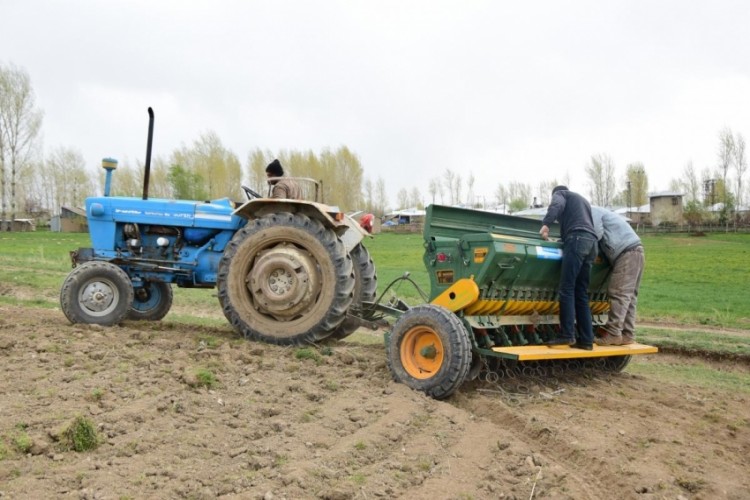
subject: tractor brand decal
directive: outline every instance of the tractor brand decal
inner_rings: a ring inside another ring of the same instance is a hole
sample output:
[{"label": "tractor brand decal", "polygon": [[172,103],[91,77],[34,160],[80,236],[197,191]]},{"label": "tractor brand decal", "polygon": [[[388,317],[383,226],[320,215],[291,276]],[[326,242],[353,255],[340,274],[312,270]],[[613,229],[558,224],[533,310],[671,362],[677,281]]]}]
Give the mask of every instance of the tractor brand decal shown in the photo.
[{"label": "tractor brand decal", "polygon": [[562,249],[544,247],[540,246],[536,246],[536,254],[537,258],[542,259],[557,260],[561,260],[563,253]]},{"label": "tractor brand decal", "polygon": [[478,248],[474,249],[474,263],[480,264],[484,262],[486,257],[488,253],[488,248],[484,247],[480,248]]},{"label": "tractor brand decal", "polygon": [[509,243],[505,243],[503,246],[503,251],[506,253],[514,253],[518,250],[516,244]]},{"label": "tractor brand decal", "polygon": [[440,270],[436,271],[437,281],[439,284],[449,284],[454,282],[454,270]]},{"label": "tractor brand decal", "polygon": [[188,212],[165,212],[150,210],[143,211],[135,209],[125,209],[115,208],[113,212],[117,215],[135,215],[152,217],[167,218],[192,219],[193,215]]},{"label": "tractor brand decal", "polygon": [[195,219],[207,220],[222,221],[231,221],[231,215],[223,215],[205,214],[195,213]]}]

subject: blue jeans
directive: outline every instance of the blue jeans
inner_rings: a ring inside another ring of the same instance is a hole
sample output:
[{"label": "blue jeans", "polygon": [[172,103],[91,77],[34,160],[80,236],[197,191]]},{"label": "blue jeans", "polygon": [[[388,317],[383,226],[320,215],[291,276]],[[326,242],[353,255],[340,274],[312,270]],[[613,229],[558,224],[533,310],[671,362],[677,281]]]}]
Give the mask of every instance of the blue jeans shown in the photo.
[{"label": "blue jeans", "polygon": [[[592,264],[597,252],[597,241],[594,235],[587,232],[575,231],[566,235],[563,245],[563,252],[561,274],[559,289],[559,317],[562,337],[573,339],[577,337],[577,341],[583,344],[591,344],[593,340],[592,320],[588,292]],[[576,324],[578,333],[576,336]]]}]

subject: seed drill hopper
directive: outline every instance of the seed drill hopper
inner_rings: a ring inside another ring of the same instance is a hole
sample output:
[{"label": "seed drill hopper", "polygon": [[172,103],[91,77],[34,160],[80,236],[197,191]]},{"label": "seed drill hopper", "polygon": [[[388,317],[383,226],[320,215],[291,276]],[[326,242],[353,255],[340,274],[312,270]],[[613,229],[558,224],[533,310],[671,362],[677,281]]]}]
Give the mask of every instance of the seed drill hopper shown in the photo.
[{"label": "seed drill hopper", "polygon": [[[542,240],[538,233],[541,223],[533,219],[437,205],[427,207],[424,231],[424,262],[431,281],[430,300],[428,304],[412,307],[401,313],[386,338],[389,366],[395,379],[436,398],[443,398],[453,393],[466,379],[475,377],[484,368],[500,369],[521,364],[526,367],[557,366],[564,360],[578,360],[573,366],[591,365],[604,370],[619,371],[627,365],[632,355],[657,352],[655,347],[638,344],[619,346],[595,346],[592,351],[563,347],[550,348],[542,344],[559,332],[559,306],[557,294],[563,248],[559,242]],[[600,255],[593,264],[589,293],[594,326],[605,323],[609,307],[607,293],[610,266]],[[559,227],[552,226],[550,235],[559,237]]]}]

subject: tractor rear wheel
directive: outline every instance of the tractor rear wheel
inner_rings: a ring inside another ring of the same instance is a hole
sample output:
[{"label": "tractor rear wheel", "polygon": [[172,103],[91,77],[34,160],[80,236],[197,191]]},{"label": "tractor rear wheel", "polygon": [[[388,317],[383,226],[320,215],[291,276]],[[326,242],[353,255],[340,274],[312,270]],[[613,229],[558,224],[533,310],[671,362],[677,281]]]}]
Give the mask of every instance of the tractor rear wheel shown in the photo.
[{"label": "tractor rear wheel", "polygon": [[72,270],[66,278],[61,289],[60,301],[62,310],[71,323],[97,324],[107,326],[114,325],[124,320],[133,301],[134,292],[130,278],[121,268],[108,262],[96,261],[88,261]]},{"label": "tractor rear wheel", "polygon": [[395,380],[437,399],[442,399],[451,395],[465,380],[469,371],[472,358],[471,347],[467,330],[457,316],[443,307],[428,304],[414,307],[405,312],[395,323],[391,332],[387,350],[388,365]]},{"label": "tractor rear wheel", "polygon": [[128,319],[136,320],[157,321],[162,320],[170,310],[173,300],[173,292],[171,287],[168,283],[160,282],[148,282],[142,287],[134,289],[134,297],[133,302],[127,316]]},{"label": "tractor rear wheel", "polygon": [[220,262],[217,283],[219,300],[225,315],[236,330],[247,338],[282,345],[291,345],[316,342],[330,335],[343,320],[351,303],[354,280],[351,261],[343,243],[331,229],[325,228],[321,222],[302,214],[276,213],[249,221],[229,242]]},{"label": "tractor rear wheel", "polygon": [[[375,265],[367,249],[360,243],[354,247],[350,253],[352,261],[355,281],[353,292],[353,301],[349,311],[368,319],[361,309],[363,302],[374,302],[376,297],[377,289],[377,278]],[[352,334],[360,326],[359,322],[353,319],[346,318],[329,337],[336,339],[342,339]]]}]

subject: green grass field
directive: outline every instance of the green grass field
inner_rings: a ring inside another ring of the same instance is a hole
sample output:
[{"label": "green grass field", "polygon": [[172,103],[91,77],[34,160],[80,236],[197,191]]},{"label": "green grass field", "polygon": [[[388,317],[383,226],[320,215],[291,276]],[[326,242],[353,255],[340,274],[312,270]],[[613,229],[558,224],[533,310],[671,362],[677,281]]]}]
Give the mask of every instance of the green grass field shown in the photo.
[{"label": "green grass field", "polygon": [[[699,348],[722,345],[721,350],[738,353],[750,351],[750,346],[744,337],[701,334],[700,326],[710,330],[718,327],[750,330],[750,235],[716,233],[703,237],[692,237],[684,234],[650,235],[643,238],[647,262],[639,299],[639,322],[678,325],[677,329],[652,327],[642,328],[642,340],[656,340]],[[0,304],[20,304],[38,307],[58,307],[58,296],[60,285],[71,268],[69,251],[90,245],[87,234],[32,232],[28,233],[0,233]],[[420,234],[380,234],[364,241],[377,267],[380,294],[391,281],[407,273],[428,294],[429,281],[422,262],[423,242]],[[175,304],[198,310],[220,311],[213,291],[175,289]],[[389,290],[385,298],[395,295],[414,305],[423,301],[411,283],[402,282]],[[197,314],[192,320],[190,313],[175,312],[180,321],[212,322],[223,319],[207,319]],[[698,325],[689,331],[680,331],[679,325]]]}]

